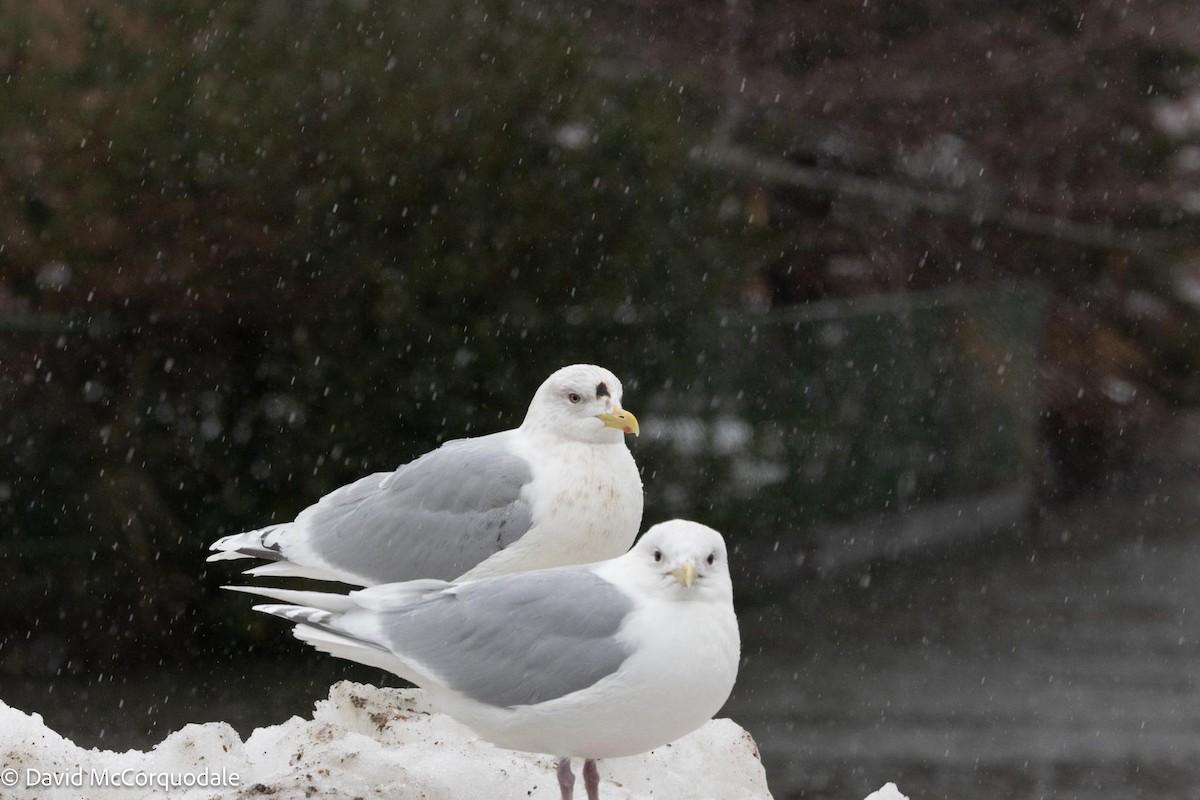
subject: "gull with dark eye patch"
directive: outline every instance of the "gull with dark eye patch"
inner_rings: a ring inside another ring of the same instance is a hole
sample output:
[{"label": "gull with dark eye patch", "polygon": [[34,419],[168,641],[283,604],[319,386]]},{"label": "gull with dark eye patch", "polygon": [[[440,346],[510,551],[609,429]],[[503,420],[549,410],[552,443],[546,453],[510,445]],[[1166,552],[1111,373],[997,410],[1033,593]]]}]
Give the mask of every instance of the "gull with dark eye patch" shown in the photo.
[{"label": "gull with dark eye patch", "polygon": [[631,546],[640,525],[644,498],[640,476],[624,437],[641,432],[636,416],[622,407],[622,384],[612,372],[600,366],[577,364],[555,371],[538,389],[519,428],[474,438],[453,440],[393,471],[372,474],[326,495],[291,521],[218,539],[209,560],[256,558],[270,562],[247,571],[254,575],[315,578],[363,586],[422,578],[461,579],[597,561],[622,554]]},{"label": "gull with dark eye patch", "polygon": [[254,608],[294,623],[295,636],[330,654],[394,672],[427,690],[434,705],[500,747],[557,755],[561,798],[572,800],[575,780],[570,758],[584,758],[582,774],[588,800],[599,800],[599,759],[634,755],[667,744],[695,730],[712,718],[729,696],[737,674],[740,646],[723,538],[714,530],[693,522],[674,520],[653,526],[627,554],[609,561],[456,583],[420,581],[379,586],[346,595],[246,587],[243,591],[283,601]]}]

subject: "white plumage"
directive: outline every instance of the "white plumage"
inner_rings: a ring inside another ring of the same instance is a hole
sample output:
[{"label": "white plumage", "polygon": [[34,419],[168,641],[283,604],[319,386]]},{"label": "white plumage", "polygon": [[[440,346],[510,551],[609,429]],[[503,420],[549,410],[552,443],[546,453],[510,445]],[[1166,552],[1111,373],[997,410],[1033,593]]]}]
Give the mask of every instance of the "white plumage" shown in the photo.
[{"label": "white plumage", "polygon": [[427,689],[435,705],[501,747],[557,755],[563,797],[570,797],[574,780],[568,758],[582,757],[589,799],[599,795],[595,759],[633,755],[673,741],[702,726],[721,708],[733,687],[739,660],[739,639],[724,541],[716,530],[677,519],[651,528],[628,554],[604,562],[452,583],[429,580],[379,586],[344,595],[248,588],[244,591],[285,601],[286,605],[263,605],[255,608],[296,623],[295,636],[328,653],[391,671]]},{"label": "white plumage", "polygon": [[640,431],[635,416],[621,408],[622,385],[609,370],[593,365],[572,365],[556,371],[537,389],[521,427],[489,435],[451,441],[392,472],[372,474],[332,492],[288,522],[222,538],[213,544],[211,560],[261,558],[271,562],[247,571],[251,574],[316,578],[363,586],[425,578],[449,579],[484,576],[600,560],[625,553],[639,530],[643,505],[641,478],[623,436]]}]

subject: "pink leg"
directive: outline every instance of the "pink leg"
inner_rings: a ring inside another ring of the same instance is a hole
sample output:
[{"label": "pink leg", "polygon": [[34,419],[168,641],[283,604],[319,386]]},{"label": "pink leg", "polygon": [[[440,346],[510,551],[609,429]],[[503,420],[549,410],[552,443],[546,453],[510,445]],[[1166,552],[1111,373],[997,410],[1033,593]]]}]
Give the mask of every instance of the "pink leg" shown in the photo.
[{"label": "pink leg", "polygon": [[569,758],[561,758],[558,763],[557,770],[558,781],[560,788],[562,800],[572,800],[575,778]]},{"label": "pink leg", "polygon": [[586,759],[583,768],[583,777],[588,800],[599,800],[599,784],[600,778],[598,772],[597,763],[595,759]]}]

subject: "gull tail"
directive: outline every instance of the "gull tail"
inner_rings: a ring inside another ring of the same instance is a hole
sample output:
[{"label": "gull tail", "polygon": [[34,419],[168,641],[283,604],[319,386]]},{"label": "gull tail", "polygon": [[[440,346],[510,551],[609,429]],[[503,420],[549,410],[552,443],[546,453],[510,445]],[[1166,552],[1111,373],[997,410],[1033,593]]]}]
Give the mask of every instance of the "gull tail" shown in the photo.
[{"label": "gull tail", "polygon": [[287,525],[273,525],[260,529],[226,536],[213,543],[210,548],[216,552],[208,557],[208,562],[246,558],[257,558],[273,561],[279,561],[285,559],[280,541],[280,535]]},{"label": "gull tail", "polygon": [[[328,592],[304,591],[252,586],[236,586],[228,585],[220,588],[275,600],[297,608],[306,607],[317,610],[335,613],[346,613],[357,607],[355,602],[348,595]],[[262,610],[267,606],[259,606],[255,610]],[[266,613],[275,613],[273,610]]]},{"label": "gull tail", "polygon": [[[343,612],[290,604],[264,604],[255,606],[253,610],[276,616],[295,624],[293,631],[295,637],[328,654],[404,676],[409,672],[398,658],[381,644],[353,635],[339,625]],[[298,592],[294,594],[322,594]],[[267,592],[250,592],[262,594]]]},{"label": "gull tail", "polygon": [[208,556],[207,561],[212,562],[250,558],[262,559],[268,562],[246,569],[243,574],[259,577],[305,578],[361,586],[364,582],[356,576],[349,575],[319,563],[300,564],[289,559],[289,548],[285,548],[285,541],[293,531],[294,523],[282,523],[255,530],[226,536],[213,543],[210,548],[215,552]]}]

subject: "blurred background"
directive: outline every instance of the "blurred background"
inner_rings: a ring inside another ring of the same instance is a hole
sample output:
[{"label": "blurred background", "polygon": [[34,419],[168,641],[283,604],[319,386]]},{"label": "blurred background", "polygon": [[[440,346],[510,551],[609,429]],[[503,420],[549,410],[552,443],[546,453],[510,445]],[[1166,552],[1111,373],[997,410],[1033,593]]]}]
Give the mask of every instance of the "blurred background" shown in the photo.
[{"label": "blurred background", "polygon": [[1200,442],[1200,5],[1169,0],[689,0],[258,0],[0,0],[0,591],[0,698],[88,747],[147,747],[184,723],[227,719],[242,731],[307,712],[334,679],[395,681],[303,650],[285,630],[217,590],[235,571],[203,560],[216,537],[286,519],[343,482],[402,463],[444,441],[517,425],[535,388],[555,367],[586,360],[620,375],[644,434],[631,445],[647,486],[646,524],[681,515],[718,526],[731,542],[746,658],[727,713],[757,737],[776,798],[858,798],[892,779],[912,798],[1200,798],[1199,482]]}]

